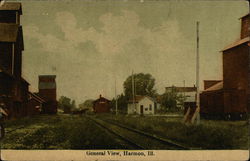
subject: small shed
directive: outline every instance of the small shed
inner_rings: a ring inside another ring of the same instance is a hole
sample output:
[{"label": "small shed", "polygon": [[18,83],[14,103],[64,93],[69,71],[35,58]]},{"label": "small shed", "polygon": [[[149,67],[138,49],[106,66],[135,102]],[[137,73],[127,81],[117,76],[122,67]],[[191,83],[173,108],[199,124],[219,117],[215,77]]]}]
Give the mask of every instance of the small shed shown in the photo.
[{"label": "small shed", "polygon": [[101,94],[100,97],[96,100],[93,102],[93,111],[96,113],[106,113],[110,112],[111,107],[110,103],[111,101],[103,97],[102,96]]},{"label": "small shed", "polygon": [[151,97],[147,96],[143,96],[137,95],[134,100],[132,99],[129,100],[128,105],[128,114],[139,114],[143,115],[146,114],[144,115],[151,114],[155,114],[155,112],[157,108],[158,105],[159,107],[159,105],[156,100]]}]

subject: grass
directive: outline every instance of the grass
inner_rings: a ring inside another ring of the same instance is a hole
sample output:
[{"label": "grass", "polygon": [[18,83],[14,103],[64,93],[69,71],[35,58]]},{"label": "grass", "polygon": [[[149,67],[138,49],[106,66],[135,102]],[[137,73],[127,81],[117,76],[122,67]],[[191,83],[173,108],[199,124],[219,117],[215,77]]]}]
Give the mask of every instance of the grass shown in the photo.
[{"label": "grass", "polygon": [[125,147],[121,146],[114,137],[96,125],[91,121],[83,117],[67,115],[56,116],[39,116],[32,118],[23,118],[23,119],[7,121],[5,125],[7,130],[12,130],[16,128],[21,126],[25,126],[25,128],[18,129],[12,132],[6,134],[2,141],[1,148],[6,149],[107,149],[111,148],[116,149],[124,149]]},{"label": "grass", "polygon": [[120,123],[125,124],[131,127],[136,128],[149,133],[155,134],[160,136],[194,148],[208,149],[248,149],[248,140],[249,128],[245,121],[223,121],[201,120],[200,125],[187,125],[182,123],[182,119],[180,118],[155,117],[151,116],[141,117],[129,116],[117,115],[119,116],[107,115],[100,115],[96,117],[99,117],[115,121]]},{"label": "grass", "polygon": [[[43,115],[30,118],[24,118],[16,120],[5,121],[6,131],[13,131],[6,134],[3,140],[1,140],[1,148],[6,149],[126,149],[125,145],[120,144],[119,140],[109,133],[93,123],[92,121],[83,116],[63,115],[55,115],[51,116],[47,115]],[[248,140],[249,128],[245,121],[217,121],[201,120],[201,124],[197,126],[195,125],[189,125],[183,124],[181,118],[170,118],[159,116],[160,117],[147,116],[143,117],[133,116],[104,114],[100,115],[93,115],[96,117],[107,119],[150,133],[160,136],[193,148],[212,149],[248,149]],[[23,127],[25,128],[15,129],[19,127]]]}]

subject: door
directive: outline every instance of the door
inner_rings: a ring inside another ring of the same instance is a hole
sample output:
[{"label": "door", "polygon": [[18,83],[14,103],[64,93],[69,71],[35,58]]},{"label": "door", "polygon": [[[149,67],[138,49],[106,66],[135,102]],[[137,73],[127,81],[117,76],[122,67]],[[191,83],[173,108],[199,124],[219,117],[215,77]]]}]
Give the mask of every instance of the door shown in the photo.
[{"label": "door", "polygon": [[143,114],[143,105],[141,105],[140,108],[140,114]]}]

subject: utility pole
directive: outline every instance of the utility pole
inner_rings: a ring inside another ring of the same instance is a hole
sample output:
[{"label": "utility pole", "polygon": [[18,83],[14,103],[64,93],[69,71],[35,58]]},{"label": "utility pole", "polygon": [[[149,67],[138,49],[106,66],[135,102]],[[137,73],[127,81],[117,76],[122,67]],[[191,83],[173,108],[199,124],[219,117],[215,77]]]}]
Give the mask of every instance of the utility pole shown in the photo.
[{"label": "utility pole", "polygon": [[118,113],[118,102],[117,98],[118,100],[117,96],[116,85],[116,77],[115,80],[115,97],[116,103],[115,101],[116,112],[116,116]]},{"label": "utility pole", "polygon": [[183,81],[184,89],[183,94],[185,98],[185,80]]},{"label": "utility pole", "polygon": [[132,69],[132,91],[133,103],[134,109],[136,109],[135,104],[135,94],[134,96],[135,92],[135,88],[134,79],[134,74]]},{"label": "utility pole", "polygon": [[199,124],[200,122],[200,96],[199,87],[200,67],[200,62],[199,58],[200,60],[199,53],[199,22],[198,20],[196,24],[197,32],[197,42],[196,57],[196,89],[197,87],[196,96],[196,108],[197,106],[196,113],[197,111],[196,116],[196,120],[197,122],[195,123]]}]

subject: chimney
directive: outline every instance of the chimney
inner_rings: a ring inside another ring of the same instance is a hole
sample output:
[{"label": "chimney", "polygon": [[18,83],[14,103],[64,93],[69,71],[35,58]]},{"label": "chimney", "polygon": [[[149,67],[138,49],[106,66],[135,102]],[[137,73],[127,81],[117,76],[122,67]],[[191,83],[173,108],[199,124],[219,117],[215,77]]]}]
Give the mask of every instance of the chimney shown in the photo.
[{"label": "chimney", "polygon": [[100,99],[102,97],[101,93],[100,95]]}]

